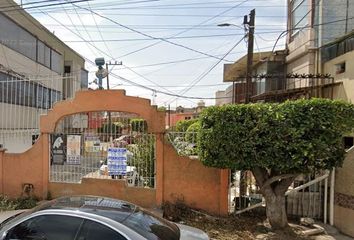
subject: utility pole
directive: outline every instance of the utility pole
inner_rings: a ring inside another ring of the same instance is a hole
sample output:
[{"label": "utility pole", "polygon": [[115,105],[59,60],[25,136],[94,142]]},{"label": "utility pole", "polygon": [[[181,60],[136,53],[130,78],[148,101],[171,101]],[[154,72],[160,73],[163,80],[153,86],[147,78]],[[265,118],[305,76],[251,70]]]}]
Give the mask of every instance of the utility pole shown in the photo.
[{"label": "utility pole", "polygon": [[[106,63],[107,79],[107,90],[111,89],[110,88],[109,81],[109,71],[108,66],[112,65],[113,66],[122,65],[122,62],[118,62],[116,61],[113,63],[109,61],[109,62]],[[110,134],[112,134],[112,130],[111,126],[112,128],[111,116],[111,112],[108,112],[108,125]],[[110,139],[111,143],[113,140],[114,139]]]},{"label": "utility pole", "polygon": [[248,15],[244,15],[244,25],[248,25],[248,48],[247,61],[246,82],[246,86],[245,103],[249,103],[250,101],[252,86],[252,71],[253,61],[254,41],[255,21],[255,9],[252,9],[249,15],[249,22],[248,19]]},{"label": "utility pole", "polygon": [[110,88],[109,83],[109,71],[108,66],[115,66],[122,65],[122,62],[119,62],[115,61],[114,63],[110,62],[108,62],[106,63],[107,79],[107,90],[111,89]]}]

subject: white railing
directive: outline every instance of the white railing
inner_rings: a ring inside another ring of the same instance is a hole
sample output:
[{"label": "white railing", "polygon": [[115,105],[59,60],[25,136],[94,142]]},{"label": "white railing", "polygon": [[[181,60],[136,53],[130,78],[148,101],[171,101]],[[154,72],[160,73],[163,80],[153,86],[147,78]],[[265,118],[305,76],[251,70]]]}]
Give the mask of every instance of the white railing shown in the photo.
[{"label": "white railing", "polygon": [[49,75],[21,76],[19,75],[13,76],[0,72],[0,144],[10,152],[17,153],[23,152],[30,148],[33,143],[36,139],[39,133],[39,119],[40,115],[45,114],[51,109],[56,102],[69,98],[73,98],[75,92],[81,88],[81,84],[77,77],[68,75],[64,76],[56,75]]}]

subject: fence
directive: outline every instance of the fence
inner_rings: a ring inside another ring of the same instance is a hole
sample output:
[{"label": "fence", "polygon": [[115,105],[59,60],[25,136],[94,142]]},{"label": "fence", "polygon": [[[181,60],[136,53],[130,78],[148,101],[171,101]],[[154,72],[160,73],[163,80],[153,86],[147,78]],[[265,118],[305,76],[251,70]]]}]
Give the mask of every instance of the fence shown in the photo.
[{"label": "fence", "polygon": [[39,116],[48,112],[56,102],[69,98],[73,98],[75,91],[81,88],[81,82],[74,76],[67,75],[65,76],[56,75],[44,76],[28,76],[24,77],[19,75],[13,76],[6,74],[0,72],[0,143],[10,152],[18,153],[23,152],[30,148],[37,138],[39,134]]},{"label": "fence", "polygon": [[50,178],[50,182],[75,183],[80,183],[83,178],[118,179],[125,179],[129,187],[144,187],[155,188],[155,148],[156,140],[155,135],[147,132],[147,122],[135,114],[120,112],[104,112],[89,112],[77,114],[65,117],[57,125],[55,133],[51,134],[51,155]]},{"label": "fence", "polygon": [[[324,206],[327,200],[327,180],[326,173],[322,172],[306,175],[302,175],[296,178],[293,184],[290,186],[286,201],[287,210],[288,216],[299,217],[310,217],[316,219],[323,219],[325,214]],[[229,178],[229,212],[237,214],[244,212],[257,207],[264,206],[265,202],[256,183],[256,181],[251,171],[240,171],[236,169],[231,171]],[[175,149],[179,155],[197,159],[197,133],[193,132],[168,132],[167,137],[169,141]],[[317,182],[316,180],[320,178]]]}]

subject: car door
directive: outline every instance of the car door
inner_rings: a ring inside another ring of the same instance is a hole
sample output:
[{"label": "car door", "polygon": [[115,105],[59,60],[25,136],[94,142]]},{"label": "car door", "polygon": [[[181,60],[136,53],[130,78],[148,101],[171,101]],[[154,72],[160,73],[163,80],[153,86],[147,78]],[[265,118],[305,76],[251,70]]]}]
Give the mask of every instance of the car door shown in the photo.
[{"label": "car door", "polygon": [[41,215],[29,219],[20,223],[8,230],[4,239],[5,240],[64,240],[74,240],[83,222],[83,218],[61,215]]},{"label": "car door", "polygon": [[90,220],[86,219],[88,220],[84,220],[84,222],[76,239],[77,240],[96,240],[100,239],[109,240],[128,240],[128,238],[124,236],[123,237],[123,233],[120,233],[105,225],[101,223]]}]

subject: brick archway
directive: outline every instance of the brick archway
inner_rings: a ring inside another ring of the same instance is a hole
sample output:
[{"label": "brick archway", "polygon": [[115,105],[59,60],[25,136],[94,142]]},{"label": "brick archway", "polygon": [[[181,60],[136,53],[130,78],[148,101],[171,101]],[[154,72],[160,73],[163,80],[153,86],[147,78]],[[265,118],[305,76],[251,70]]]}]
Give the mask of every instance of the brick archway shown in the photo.
[{"label": "brick archway", "polygon": [[165,116],[164,112],[157,111],[157,106],[151,106],[150,101],[146,99],[135,97],[126,96],[124,90],[96,90],[94,91],[83,91],[77,92],[74,99],[60,102],[54,105],[54,107],[47,115],[41,116],[40,123],[40,129],[41,133],[50,133],[54,132],[57,122],[66,116],[86,112],[93,112],[104,111],[136,113],[146,120],[149,132],[157,134],[165,132]]}]

